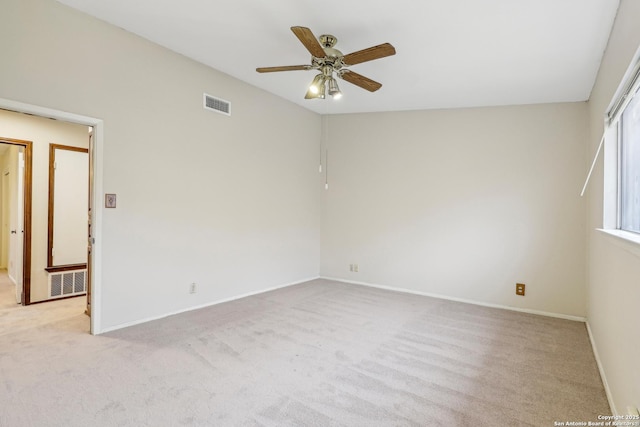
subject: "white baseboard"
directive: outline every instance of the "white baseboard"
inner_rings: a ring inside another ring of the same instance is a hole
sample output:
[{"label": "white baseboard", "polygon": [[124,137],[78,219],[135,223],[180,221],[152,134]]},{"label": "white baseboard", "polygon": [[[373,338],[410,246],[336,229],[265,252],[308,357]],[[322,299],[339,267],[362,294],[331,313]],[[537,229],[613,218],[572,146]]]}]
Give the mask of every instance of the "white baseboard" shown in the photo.
[{"label": "white baseboard", "polygon": [[589,337],[602,382],[604,387],[608,402],[613,415],[617,416],[622,415],[618,413],[612,395],[600,357],[597,348],[596,343],[589,323],[587,320],[586,325]]},{"label": "white baseboard", "polygon": [[586,318],[584,317],[548,312],[537,310],[515,307],[497,304],[488,303],[480,301],[460,298],[444,295],[418,291],[404,288],[400,288],[363,282],[331,277],[322,276],[319,278],[324,279],[359,285],[376,288],[399,292],[418,295],[453,301],[488,307],[539,315],[574,321],[586,322]]},{"label": "white baseboard", "polygon": [[359,281],[323,276],[314,276],[297,281],[253,292],[243,294],[171,312],[156,316],[150,317],[105,328],[101,330],[98,334],[104,333],[140,324],[174,315],[199,309],[243,298],[264,293],[283,288],[293,286],[317,279],[323,279],[358,285],[398,292],[418,295],[488,307],[558,318],[575,321],[586,322],[586,318],[582,317],[522,308],[508,306],[467,299],[460,298],[408,289],[368,283]]},{"label": "white baseboard", "polygon": [[243,294],[194,306],[156,316],[146,318],[124,323],[118,325],[105,328],[94,335],[97,335],[140,324],[191,311],[192,311],[232,301],[251,296],[257,295],[284,288],[301,284],[319,278],[319,276],[316,276],[307,278],[294,282],[284,284],[253,292]]}]

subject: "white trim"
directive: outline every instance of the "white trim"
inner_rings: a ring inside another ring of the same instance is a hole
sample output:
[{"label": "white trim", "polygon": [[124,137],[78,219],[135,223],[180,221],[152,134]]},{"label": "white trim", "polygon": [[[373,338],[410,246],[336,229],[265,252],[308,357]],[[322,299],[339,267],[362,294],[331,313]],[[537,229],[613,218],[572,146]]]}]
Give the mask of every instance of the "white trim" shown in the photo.
[{"label": "white trim", "polygon": [[586,325],[587,329],[592,348],[598,368],[602,382],[604,387],[608,402],[613,415],[618,416],[619,414],[615,406],[613,398],[605,373],[603,366],[601,362],[595,341],[589,322],[587,320]]},{"label": "white trim", "polygon": [[[631,99],[628,95],[637,92],[640,87],[640,78],[638,78],[640,71],[640,47],[638,47],[625,73],[620,82],[618,87],[607,108],[605,116],[606,122],[609,126],[618,120]],[[617,105],[619,107],[612,111]],[[615,116],[611,115],[615,112]]]},{"label": "white trim", "polygon": [[104,191],[103,183],[104,181],[104,157],[103,153],[104,149],[104,126],[102,121],[94,125],[93,134],[93,203],[92,210],[93,216],[92,231],[94,242],[92,246],[91,283],[91,299],[90,303],[91,315],[91,334],[96,335],[101,333],[102,307],[101,303],[102,299],[102,260],[103,214],[104,212],[102,202]]},{"label": "white trim", "polygon": [[160,315],[146,318],[124,323],[114,326],[104,328],[100,333],[105,333],[140,324],[164,318],[171,316],[188,312],[240,299],[265,293],[284,288],[299,285],[319,278],[319,276],[315,276],[310,278],[302,279],[299,281],[289,283],[253,292],[243,294],[194,306],[183,309]]},{"label": "white trim", "polygon": [[94,127],[94,183],[93,187],[94,195],[94,205],[92,209],[94,214],[93,225],[93,233],[96,240],[92,253],[92,268],[91,281],[92,285],[90,329],[91,334],[99,334],[101,330],[101,308],[100,304],[102,285],[101,275],[102,267],[102,214],[101,205],[97,202],[102,198],[98,196],[103,193],[103,131],[104,125],[103,120],[77,114],[0,98],[0,108],[12,111],[32,114],[37,116],[65,121]]},{"label": "white trim", "polygon": [[605,138],[603,160],[603,192],[602,211],[603,215],[602,220],[602,228],[609,229],[614,229],[618,227],[619,219],[619,159],[618,126],[606,127],[604,132]]},{"label": "white trim", "polygon": [[33,114],[42,117],[55,119],[88,126],[93,126],[103,122],[102,120],[69,112],[48,108],[6,99],[0,98],[0,108],[13,111]]},{"label": "white trim", "polygon": [[509,306],[483,302],[475,300],[466,299],[431,293],[412,290],[404,288],[400,288],[357,281],[347,280],[345,279],[322,276],[319,278],[323,279],[337,281],[352,284],[376,288],[398,292],[423,296],[459,302],[481,306],[501,309],[532,314],[581,322],[586,322],[586,318],[584,317],[548,312],[543,311]]}]

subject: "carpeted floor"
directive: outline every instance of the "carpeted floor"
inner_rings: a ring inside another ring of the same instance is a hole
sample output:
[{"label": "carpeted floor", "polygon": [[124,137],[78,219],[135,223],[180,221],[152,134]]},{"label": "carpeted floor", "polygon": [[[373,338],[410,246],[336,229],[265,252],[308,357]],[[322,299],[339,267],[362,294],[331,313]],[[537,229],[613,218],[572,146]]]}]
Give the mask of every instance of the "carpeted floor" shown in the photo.
[{"label": "carpeted floor", "polygon": [[81,313],[29,329],[0,332],[0,426],[479,426],[553,426],[555,421],[595,421],[598,415],[610,413],[584,324],[322,280],[315,281],[175,316],[95,337],[87,334],[89,320]]},{"label": "carpeted floor", "polygon": [[15,287],[9,278],[6,269],[0,269],[0,310],[16,307],[17,303]]},{"label": "carpeted floor", "polygon": [[[89,319],[86,315],[78,316],[85,312],[86,302],[86,297],[82,296],[50,302],[35,304],[25,307],[17,304],[15,294],[15,286],[8,277],[6,270],[0,270],[0,352],[2,352],[4,336],[8,334],[15,336],[24,331],[57,323],[66,319],[77,318],[83,323],[84,331],[89,331]],[[3,379],[0,375],[0,387]]]}]

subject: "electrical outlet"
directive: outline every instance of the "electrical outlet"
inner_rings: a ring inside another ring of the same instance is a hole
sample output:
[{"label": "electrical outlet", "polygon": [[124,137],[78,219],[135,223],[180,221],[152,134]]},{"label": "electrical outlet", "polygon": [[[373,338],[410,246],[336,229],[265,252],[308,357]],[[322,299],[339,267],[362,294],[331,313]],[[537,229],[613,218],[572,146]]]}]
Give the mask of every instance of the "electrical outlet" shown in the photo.
[{"label": "electrical outlet", "polygon": [[193,294],[197,292],[197,287],[196,283],[191,283],[189,289],[189,293]]},{"label": "electrical outlet", "polygon": [[517,283],[516,284],[516,294],[521,296],[525,296],[525,284]]},{"label": "electrical outlet", "polygon": [[354,264],[354,270],[352,271],[357,272],[359,271],[359,267],[358,264]]}]

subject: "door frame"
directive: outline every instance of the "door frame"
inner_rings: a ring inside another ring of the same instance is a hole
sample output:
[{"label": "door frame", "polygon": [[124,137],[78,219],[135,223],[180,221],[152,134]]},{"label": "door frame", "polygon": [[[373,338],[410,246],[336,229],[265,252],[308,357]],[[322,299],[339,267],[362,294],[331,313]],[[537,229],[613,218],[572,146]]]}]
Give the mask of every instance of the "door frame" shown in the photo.
[{"label": "door frame", "polygon": [[23,227],[22,282],[22,286],[21,303],[23,306],[31,304],[31,263],[32,203],[32,141],[9,138],[5,138],[0,135],[0,143],[24,147],[24,156],[23,207]]},{"label": "door frame", "polygon": [[89,277],[89,282],[91,287],[90,298],[91,311],[90,322],[90,333],[96,335],[101,333],[102,308],[100,303],[102,295],[102,224],[103,210],[99,202],[103,197],[94,197],[103,193],[103,169],[104,123],[101,119],[11,100],[0,98],[0,108],[6,110],[74,123],[93,127],[93,146],[88,153],[93,163],[93,181],[90,189],[94,194],[92,207],[91,211],[93,215],[92,222],[93,239],[91,243],[91,256],[87,261],[91,265]]}]

